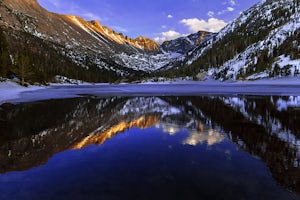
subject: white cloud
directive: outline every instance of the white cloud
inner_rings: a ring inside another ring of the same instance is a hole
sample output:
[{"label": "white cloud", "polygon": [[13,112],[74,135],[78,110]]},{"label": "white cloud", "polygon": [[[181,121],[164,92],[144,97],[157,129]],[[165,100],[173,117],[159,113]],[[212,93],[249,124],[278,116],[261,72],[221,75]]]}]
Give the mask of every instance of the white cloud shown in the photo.
[{"label": "white cloud", "polygon": [[233,7],[227,7],[227,11],[231,12],[235,10]]},{"label": "white cloud", "polygon": [[236,9],[232,7],[227,7],[226,9],[218,12],[218,15],[221,15],[228,12],[232,12]]},{"label": "white cloud", "polygon": [[88,20],[97,20],[101,22],[107,21],[110,19],[106,18],[102,18],[99,16],[93,13],[89,12],[81,12],[83,13],[79,13],[79,15]]},{"label": "white cloud", "polygon": [[192,18],[188,19],[184,19],[179,22],[182,23],[189,28],[190,31],[193,32],[193,33],[198,31],[201,30],[212,32],[217,32],[227,25],[228,24],[224,21],[219,19],[213,18],[208,19],[208,21],[196,18]]},{"label": "white cloud", "polygon": [[235,0],[229,0],[229,4],[232,6],[235,6],[236,4]]},{"label": "white cloud", "polygon": [[173,16],[169,14],[167,17],[170,19],[174,17]]},{"label": "white cloud", "polygon": [[227,0],[223,2],[222,5],[226,5],[235,6],[236,5],[236,1],[234,0]]},{"label": "white cloud", "polygon": [[161,27],[162,29],[166,29],[168,27],[166,25],[162,25]]},{"label": "white cloud", "polygon": [[210,11],[206,14],[210,17],[213,17],[215,13],[212,11]]},{"label": "white cloud", "polygon": [[178,32],[177,32],[173,30],[168,30],[170,31],[160,33],[159,36],[159,37],[154,38],[155,41],[159,43],[161,43],[165,41],[172,40],[176,39],[177,38],[184,36]]},{"label": "white cloud", "polygon": [[222,15],[228,12],[232,12],[235,11],[236,1],[234,0],[226,0],[226,1],[222,3],[222,5],[226,5],[229,6],[225,9],[216,13],[219,15]]},{"label": "white cloud", "polygon": [[112,29],[118,32],[124,33],[128,33],[129,31],[127,29],[120,26],[111,26]]}]

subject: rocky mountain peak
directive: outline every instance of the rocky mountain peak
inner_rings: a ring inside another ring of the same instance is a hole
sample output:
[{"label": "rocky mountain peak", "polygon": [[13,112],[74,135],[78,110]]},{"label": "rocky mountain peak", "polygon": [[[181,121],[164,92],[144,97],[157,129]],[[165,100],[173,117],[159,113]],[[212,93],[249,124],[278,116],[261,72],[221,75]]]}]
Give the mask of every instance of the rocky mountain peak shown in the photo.
[{"label": "rocky mountain peak", "polygon": [[185,54],[193,49],[201,43],[211,37],[213,34],[209,32],[203,31],[198,31],[197,33],[191,34],[185,37],[181,37],[177,39],[169,41],[166,41],[161,45],[161,49],[164,51],[169,52],[174,52],[182,54]]},{"label": "rocky mountain peak", "polygon": [[96,20],[93,20],[89,22],[91,23],[91,24],[100,29],[101,27],[102,29],[102,26],[100,22]]},{"label": "rocky mountain peak", "polygon": [[150,39],[143,36],[140,36],[133,40],[133,41],[139,45],[143,47],[144,47],[145,50],[148,51],[154,52],[158,50],[160,46],[159,44]]}]

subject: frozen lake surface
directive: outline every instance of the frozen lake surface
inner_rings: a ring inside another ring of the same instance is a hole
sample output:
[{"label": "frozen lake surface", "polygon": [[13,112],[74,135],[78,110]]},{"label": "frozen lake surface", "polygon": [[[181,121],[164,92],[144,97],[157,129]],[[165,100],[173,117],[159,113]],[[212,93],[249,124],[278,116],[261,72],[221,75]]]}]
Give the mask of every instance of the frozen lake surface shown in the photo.
[{"label": "frozen lake surface", "polygon": [[267,95],[280,96],[300,96],[300,85],[298,82],[280,81],[258,81],[256,82],[241,82],[233,83],[211,82],[186,82],[158,84],[153,83],[151,84],[106,84],[84,85],[54,85],[49,87],[45,87],[30,89],[11,89],[7,90],[6,88],[0,87],[1,91],[0,103],[11,102],[9,103],[27,102],[41,100],[70,98],[82,96],[96,96],[100,97],[109,96],[185,96],[222,95],[229,96],[246,95],[263,96]]}]

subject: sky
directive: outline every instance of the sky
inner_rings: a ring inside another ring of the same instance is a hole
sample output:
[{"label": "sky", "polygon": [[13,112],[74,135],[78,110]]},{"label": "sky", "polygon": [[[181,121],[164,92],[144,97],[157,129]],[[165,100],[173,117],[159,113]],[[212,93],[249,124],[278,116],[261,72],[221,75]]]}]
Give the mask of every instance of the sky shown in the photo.
[{"label": "sky", "polygon": [[241,13],[260,1],[261,0],[160,0],[158,1],[144,0],[60,0],[38,0],[41,5],[49,11],[62,14],[67,14],[80,16],[86,20],[98,20],[101,24],[109,27],[116,31],[133,38],[140,36],[144,36],[153,39],[158,42],[174,39],[183,36],[202,30],[213,32],[217,32],[240,15]]}]

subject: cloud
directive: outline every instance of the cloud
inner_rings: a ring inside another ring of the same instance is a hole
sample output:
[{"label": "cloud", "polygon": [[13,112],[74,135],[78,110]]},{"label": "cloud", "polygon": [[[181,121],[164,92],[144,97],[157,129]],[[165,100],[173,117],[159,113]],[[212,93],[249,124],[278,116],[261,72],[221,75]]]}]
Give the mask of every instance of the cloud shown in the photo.
[{"label": "cloud", "polygon": [[128,33],[129,31],[127,29],[120,26],[111,26],[112,29],[118,32],[124,33]]},{"label": "cloud", "polygon": [[166,17],[170,19],[174,17],[173,16],[169,14],[169,15]]},{"label": "cloud", "polygon": [[173,30],[168,30],[170,31],[160,33],[159,36],[159,37],[154,38],[155,41],[159,43],[161,43],[165,41],[172,40],[176,39],[177,38],[184,36],[178,32],[177,32]]},{"label": "cloud", "polygon": [[212,32],[219,32],[222,28],[226,26],[228,24],[224,21],[219,19],[213,18],[209,18],[208,21],[196,18],[192,18],[188,19],[184,19],[179,22],[181,23],[188,27],[191,32],[193,32],[193,33],[198,31],[201,30]]},{"label": "cloud", "polygon": [[223,1],[222,5],[226,5],[229,6],[225,9],[216,13],[219,15],[222,15],[228,12],[232,12],[235,11],[236,1],[234,0],[229,0],[224,2]]},{"label": "cloud", "polygon": [[226,1],[222,3],[222,5],[226,5],[235,6],[236,5],[236,1],[234,0],[226,0]]},{"label": "cloud", "polygon": [[81,12],[83,13],[79,13],[79,15],[88,20],[97,20],[101,22],[107,21],[110,19],[106,18],[103,18],[93,13],[89,12]]},{"label": "cloud", "polygon": [[236,9],[232,7],[227,7],[226,9],[218,12],[218,15],[221,15],[228,12],[232,12]]},{"label": "cloud", "polygon": [[231,12],[235,10],[233,7],[227,7],[227,11]]},{"label": "cloud", "polygon": [[210,17],[213,17],[215,13],[212,11],[210,11],[206,14]]},{"label": "cloud", "polygon": [[82,17],[87,20],[97,20],[102,22],[107,21],[109,21],[109,18],[106,16],[110,16],[109,13],[111,12],[107,4],[106,6],[104,2],[100,5],[105,8],[104,10],[106,11],[106,15],[102,14],[106,17],[102,17],[96,13],[90,12],[90,11],[83,8],[79,4],[74,2],[70,2],[59,0],[39,0],[40,3],[46,7],[53,9],[56,12],[65,14],[74,15],[81,17]]},{"label": "cloud", "polygon": [[235,6],[236,4],[235,0],[229,0],[229,4],[232,6]]}]

